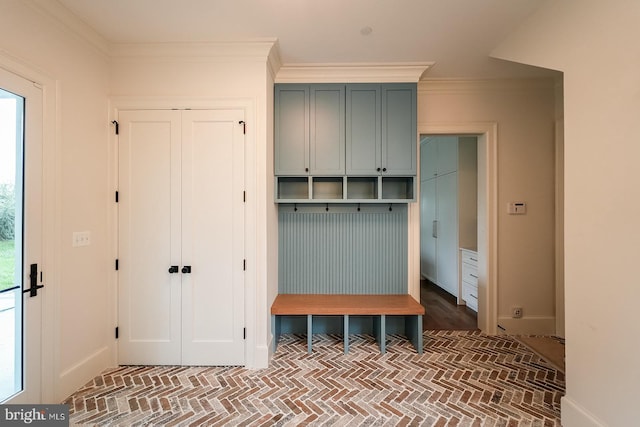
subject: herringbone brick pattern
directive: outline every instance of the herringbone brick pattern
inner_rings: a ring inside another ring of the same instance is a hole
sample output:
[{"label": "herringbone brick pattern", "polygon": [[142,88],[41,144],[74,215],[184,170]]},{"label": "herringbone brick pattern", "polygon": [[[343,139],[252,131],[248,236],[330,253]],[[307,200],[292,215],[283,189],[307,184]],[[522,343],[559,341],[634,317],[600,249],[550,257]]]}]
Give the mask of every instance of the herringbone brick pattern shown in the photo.
[{"label": "herringbone brick pattern", "polygon": [[172,367],[126,366],[108,370],[68,398],[72,425],[129,426],[412,426],[559,426],[560,401],[565,385],[565,376],[509,336],[488,336],[472,331],[426,331],[424,337],[424,354],[419,355],[404,337],[390,335],[386,354],[381,355],[373,339],[365,335],[353,337],[349,354],[344,356],[341,336],[314,335],[314,352],[308,355],[304,336],[284,335],[268,369],[250,370],[238,367]]}]

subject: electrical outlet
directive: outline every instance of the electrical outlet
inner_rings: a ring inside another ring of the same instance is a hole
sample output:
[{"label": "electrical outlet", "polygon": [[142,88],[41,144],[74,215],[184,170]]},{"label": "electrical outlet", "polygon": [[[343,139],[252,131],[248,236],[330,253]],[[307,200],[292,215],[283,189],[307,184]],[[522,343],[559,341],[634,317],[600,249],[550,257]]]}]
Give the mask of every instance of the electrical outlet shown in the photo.
[{"label": "electrical outlet", "polygon": [[513,307],[512,310],[512,318],[522,318],[523,314],[523,308],[521,307]]}]

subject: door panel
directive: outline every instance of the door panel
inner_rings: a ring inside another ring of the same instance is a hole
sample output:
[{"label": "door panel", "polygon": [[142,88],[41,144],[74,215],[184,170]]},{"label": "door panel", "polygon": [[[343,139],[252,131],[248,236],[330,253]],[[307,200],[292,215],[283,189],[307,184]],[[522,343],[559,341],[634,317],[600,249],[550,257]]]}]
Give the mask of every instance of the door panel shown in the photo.
[{"label": "door panel", "polygon": [[436,266],[437,246],[436,242],[437,230],[433,228],[438,226],[433,224],[436,219],[436,178],[420,182],[421,196],[420,200],[421,206],[420,210],[421,212],[421,274],[433,283],[437,283],[438,279]]},{"label": "door panel", "polygon": [[181,240],[180,230],[181,214],[179,199],[180,189],[180,132],[181,124],[179,111],[122,111],[119,115],[120,130],[119,145],[119,220],[119,363],[126,364],[153,363],[158,364],[180,364],[180,325],[181,305],[180,274],[172,274],[168,272],[170,265],[180,265],[180,248],[174,245]]},{"label": "door panel", "polygon": [[309,85],[286,85],[284,86],[276,86],[275,93],[274,129],[275,157],[275,175],[308,175],[309,171],[309,89]]},{"label": "door panel", "polygon": [[448,292],[457,297],[458,295],[458,230],[457,226],[458,222],[457,207],[457,173],[449,173],[451,174],[442,175],[437,178],[437,197],[438,239],[437,254],[438,280],[437,284]]},{"label": "door panel", "polygon": [[457,171],[458,161],[458,136],[438,136],[438,158],[437,162],[438,171],[438,175],[442,175]]},{"label": "door panel", "polygon": [[[120,248],[120,342],[120,363],[203,365],[244,365],[244,273],[243,269],[244,249],[244,139],[240,123],[244,117],[241,110],[191,111],[120,111],[120,202],[119,206]],[[177,266],[174,272],[169,271],[171,266]]]},{"label": "door panel", "polygon": [[346,175],[378,175],[382,162],[381,157],[382,147],[381,126],[380,122],[381,112],[381,90],[380,85],[371,85],[359,84],[346,86],[346,106],[347,110],[346,125],[346,163]]},{"label": "door panel", "polygon": [[183,156],[183,175],[182,198],[183,219],[182,256],[183,264],[193,267],[191,274],[183,274],[183,311],[182,365],[244,365],[244,339],[243,335],[244,315],[244,274],[243,270],[244,248],[244,144],[242,129],[237,123],[243,119],[243,111],[184,111],[182,144]]},{"label": "door panel", "polygon": [[32,294],[29,290],[32,284],[31,275],[33,274],[33,285],[41,286],[43,278],[40,268],[42,264],[42,207],[43,137],[42,133],[43,117],[43,107],[42,90],[30,81],[0,68],[0,184],[2,188],[2,208],[4,212],[0,220],[4,229],[0,252],[0,349],[0,402],[7,404],[41,403],[41,376],[42,354],[41,350],[42,306],[47,291],[43,288]]}]

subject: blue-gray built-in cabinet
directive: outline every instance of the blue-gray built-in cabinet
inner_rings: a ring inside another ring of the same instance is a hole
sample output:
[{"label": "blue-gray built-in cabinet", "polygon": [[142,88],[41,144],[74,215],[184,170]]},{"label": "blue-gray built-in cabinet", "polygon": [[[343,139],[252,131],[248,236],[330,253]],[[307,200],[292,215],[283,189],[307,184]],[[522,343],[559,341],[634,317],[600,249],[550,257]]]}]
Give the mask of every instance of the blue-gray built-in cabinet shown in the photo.
[{"label": "blue-gray built-in cabinet", "polygon": [[408,203],[416,200],[417,121],[415,84],[393,84],[277,84],[274,95],[275,169],[276,201],[279,205],[279,293],[371,294],[407,294],[408,236]]},{"label": "blue-gray built-in cabinet", "polygon": [[276,201],[280,203],[405,203],[415,201],[416,195],[417,133],[416,84],[280,84],[275,86],[275,154]]}]

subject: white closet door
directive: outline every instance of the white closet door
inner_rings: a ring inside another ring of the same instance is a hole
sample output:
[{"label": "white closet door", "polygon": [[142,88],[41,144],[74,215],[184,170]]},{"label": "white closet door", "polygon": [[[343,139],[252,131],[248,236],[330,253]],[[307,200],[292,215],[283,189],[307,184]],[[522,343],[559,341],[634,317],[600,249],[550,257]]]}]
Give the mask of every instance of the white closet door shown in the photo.
[{"label": "white closet door", "polygon": [[244,147],[243,126],[238,123],[244,119],[243,111],[183,111],[182,150],[182,266],[191,266],[191,274],[182,274],[182,310],[183,316],[182,365],[243,365],[245,361],[244,354],[244,217]]},{"label": "white closet door", "polygon": [[448,292],[457,297],[458,295],[458,255],[459,251],[458,242],[457,188],[457,173],[451,173],[437,177],[437,209],[438,229],[437,256],[437,284]]},{"label": "white closet door", "polygon": [[119,116],[119,259],[119,364],[181,364],[181,274],[169,273],[169,266],[180,264],[181,220],[181,147],[181,111],[120,111]]}]

